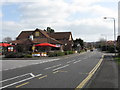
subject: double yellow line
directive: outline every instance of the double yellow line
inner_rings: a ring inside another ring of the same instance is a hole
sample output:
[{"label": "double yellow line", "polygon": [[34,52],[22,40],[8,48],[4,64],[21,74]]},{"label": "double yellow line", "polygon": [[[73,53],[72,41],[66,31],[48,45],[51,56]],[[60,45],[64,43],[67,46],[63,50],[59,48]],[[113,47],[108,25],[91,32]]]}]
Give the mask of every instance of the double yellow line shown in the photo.
[{"label": "double yellow line", "polygon": [[75,90],[79,90],[84,87],[84,86],[91,78],[97,70],[101,64],[103,60],[104,56],[103,54],[102,57],[95,67],[90,71],[88,76],[75,88]]}]

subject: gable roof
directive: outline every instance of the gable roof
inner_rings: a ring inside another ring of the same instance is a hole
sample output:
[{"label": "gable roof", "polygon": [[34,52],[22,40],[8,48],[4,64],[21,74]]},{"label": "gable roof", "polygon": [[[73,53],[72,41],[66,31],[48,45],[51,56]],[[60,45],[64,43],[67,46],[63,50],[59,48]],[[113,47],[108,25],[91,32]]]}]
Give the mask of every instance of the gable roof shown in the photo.
[{"label": "gable roof", "polygon": [[49,37],[49,38],[50,41],[48,41],[54,44],[56,43],[59,44],[63,44],[63,43],[53,38]]},{"label": "gable roof", "polygon": [[36,43],[46,43],[59,44],[64,44],[50,37],[48,38],[36,38],[31,42]]},{"label": "gable roof", "polygon": [[26,44],[27,41],[27,44],[32,44],[32,41],[29,39],[23,39],[21,40],[16,40],[9,42],[15,44],[17,43],[18,44]]},{"label": "gable roof", "polygon": [[23,39],[27,38],[31,35],[37,30],[43,34],[44,36],[48,38],[49,36],[46,31],[44,31],[40,29],[36,29],[35,31],[22,31],[16,39]]},{"label": "gable roof", "polygon": [[24,39],[29,37],[33,32],[34,31],[22,31],[16,39]]},{"label": "gable roof", "polygon": [[[63,43],[53,38],[48,35],[48,32],[38,29],[37,29],[34,31],[22,31],[18,36],[16,39],[16,40],[10,42],[12,43],[25,44],[23,43],[27,40],[29,40],[33,43],[45,43],[49,42],[55,44],[55,43],[58,44],[63,44]],[[34,38],[34,40],[30,40],[29,37],[31,34],[32,36],[34,32],[37,31],[37,30],[43,35],[47,38]]]},{"label": "gable roof", "polygon": [[63,40],[64,39],[68,40],[70,36],[71,34],[72,36],[71,32],[56,32],[52,33],[48,33],[49,36],[53,38],[58,39],[58,40],[61,39]]},{"label": "gable roof", "polygon": [[49,38],[49,36],[46,31],[40,30],[39,30],[42,34],[48,38]]},{"label": "gable roof", "polygon": [[[44,31],[40,29],[37,29],[33,31],[22,31],[18,36],[15,41],[11,41],[14,43],[16,42],[17,43],[23,43],[24,40],[28,39],[27,40],[29,39],[30,40],[29,37],[31,34],[32,36],[34,32],[39,31],[43,36],[44,34],[45,38],[34,38],[34,40],[31,40],[32,43],[45,43],[46,42],[56,44],[62,44],[67,42],[65,41],[68,41],[71,35],[71,39],[73,40],[71,32],[55,32],[51,33]],[[22,39],[23,41],[21,41]]]}]

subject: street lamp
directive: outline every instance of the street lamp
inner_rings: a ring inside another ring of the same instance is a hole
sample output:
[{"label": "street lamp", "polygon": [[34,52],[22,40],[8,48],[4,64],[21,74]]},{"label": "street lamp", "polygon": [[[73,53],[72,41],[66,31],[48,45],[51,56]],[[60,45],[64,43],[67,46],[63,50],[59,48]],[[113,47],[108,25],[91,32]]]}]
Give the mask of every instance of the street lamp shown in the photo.
[{"label": "street lamp", "polygon": [[114,44],[115,56],[116,54],[116,36],[115,23],[115,18],[113,17],[104,17],[104,19],[112,19],[114,22]]},{"label": "street lamp", "polygon": [[101,34],[101,36],[104,36],[104,38],[107,42],[107,35],[105,34]]},{"label": "street lamp", "polygon": [[80,51],[81,47],[81,45],[79,44],[77,44],[77,51]]},{"label": "street lamp", "polygon": [[107,35],[106,34],[102,34],[100,35],[105,37],[105,46],[107,52]]}]

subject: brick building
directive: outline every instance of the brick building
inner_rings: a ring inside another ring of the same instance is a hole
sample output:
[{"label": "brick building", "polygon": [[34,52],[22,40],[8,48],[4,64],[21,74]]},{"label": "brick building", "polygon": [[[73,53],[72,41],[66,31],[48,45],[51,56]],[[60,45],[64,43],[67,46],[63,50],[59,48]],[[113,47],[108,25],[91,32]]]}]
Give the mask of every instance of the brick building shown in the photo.
[{"label": "brick building", "polygon": [[[17,51],[21,51],[19,52],[26,51],[32,51],[32,46],[37,44],[44,43],[48,43],[60,46],[59,48],[48,47],[49,52],[51,50],[62,50],[66,51],[68,50],[72,50],[73,42],[72,33],[70,32],[55,32],[49,33],[49,32],[38,29],[35,30],[31,31],[22,31],[18,36],[16,39],[16,40],[9,42],[13,44],[13,45],[17,45],[16,46]],[[44,51],[45,48],[43,47],[38,47],[40,51]]]}]

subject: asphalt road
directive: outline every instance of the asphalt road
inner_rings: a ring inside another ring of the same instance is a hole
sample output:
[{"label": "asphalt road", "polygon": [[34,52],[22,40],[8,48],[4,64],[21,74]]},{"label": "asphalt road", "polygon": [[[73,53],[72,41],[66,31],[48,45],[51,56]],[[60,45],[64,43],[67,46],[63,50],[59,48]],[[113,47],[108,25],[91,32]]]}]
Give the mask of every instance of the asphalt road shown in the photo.
[{"label": "asphalt road", "polygon": [[60,60],[55,60],[55,61],[38,64],[35,64],[24,67],[14,69],[3,71],[2,72],[2,81],[0,81],[1,84],[2,82],[2,88],[74,88],[74,89],[88,76],[91,71],[96,65],[100,60],[103,54],[103,53],[96,51],[92,51],[94,52],[88,52],[84,54],[76,56],[70,57],[61,58]]}]

